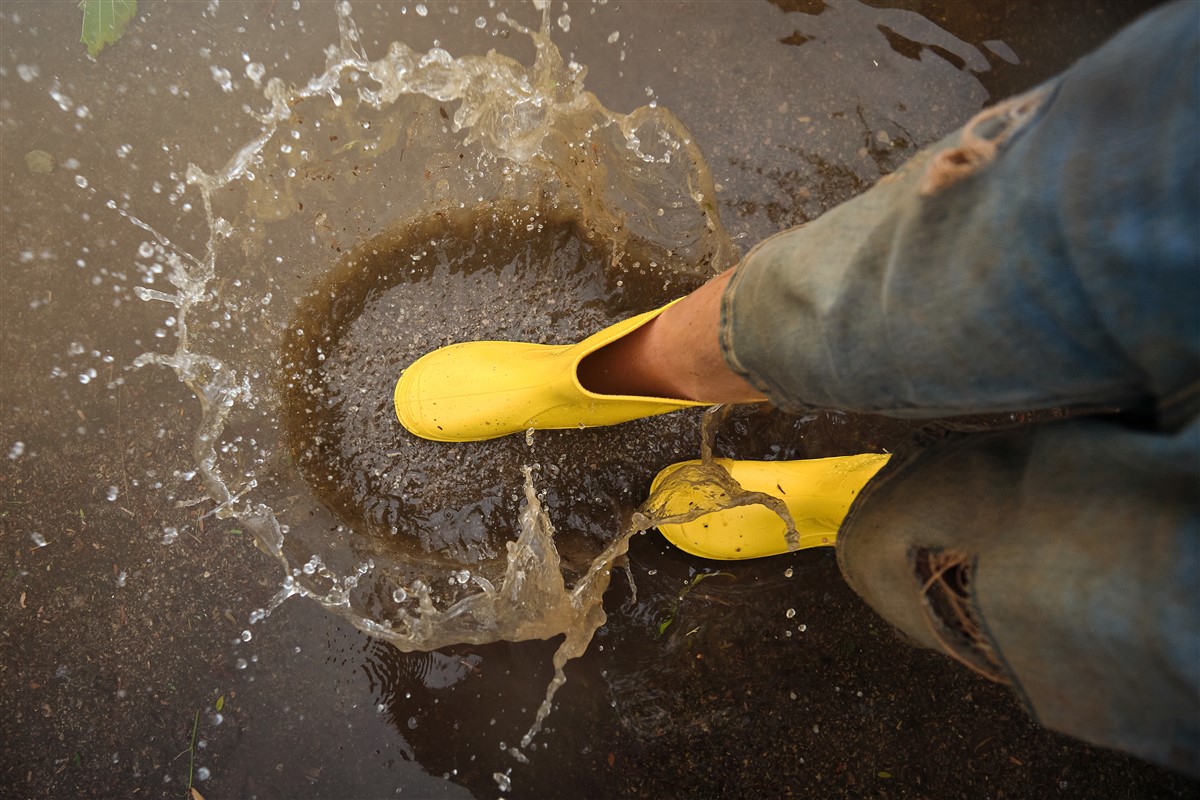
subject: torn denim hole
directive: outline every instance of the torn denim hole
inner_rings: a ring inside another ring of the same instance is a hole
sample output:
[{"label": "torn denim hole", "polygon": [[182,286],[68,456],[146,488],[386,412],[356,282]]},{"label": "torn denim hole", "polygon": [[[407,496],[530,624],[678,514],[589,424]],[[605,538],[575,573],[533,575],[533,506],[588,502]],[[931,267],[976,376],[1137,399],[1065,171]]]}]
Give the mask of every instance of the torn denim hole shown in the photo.
[{"label": "torn denim hole", "polygon": [[992,161],[1001,147],[1032,120],[1035,112],[1042,106],[1049,89],[1041,88],[1023,95],[1014,97],[979,112],[963,126],[958,145],[935,153],[930,160],[918,188],[919,196],[930,196],[953,185],[984,167]]},{"label": "torn denim hole", "polygon": [[910,563],[921,586],[921,601],[926,621],[932,634],[947,654],[974,671],[993,681],[1006,684],[1010,682],[996,650],[984,634],[970,597],[971,576],[975,560],[965,552],[954,550],[933,550],[920,548],[909,552]]}]

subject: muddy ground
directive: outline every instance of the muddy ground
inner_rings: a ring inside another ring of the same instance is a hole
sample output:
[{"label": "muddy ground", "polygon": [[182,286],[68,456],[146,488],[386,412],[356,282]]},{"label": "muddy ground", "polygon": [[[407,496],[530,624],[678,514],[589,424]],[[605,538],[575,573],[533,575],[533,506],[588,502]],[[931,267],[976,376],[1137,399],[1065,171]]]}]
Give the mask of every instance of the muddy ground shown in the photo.
[{"label": "muddy ground", "polygon": [[[233,521],[205,517],[210,506],[177,507],[167,493],[186,499],[197,404],[167,370],[129,372],[119,391],[94,393],[50,374],[74,342],[113,359],[94,359],[102,380],[137,357],[158,320],[142,307],[118,316],[100,291],[60,289],[75,266],[20,254],[51,249],[80,226],[60,187],[36,183],[25,162],[44,112],[15,99],[4,110],[0,422],[0,538],[4,552],[0,646],[0,796],[18,798],[184,798],[192,787],[205,798],[586,797],[1107,798],[1113,800],[1200,797],[1200,784],[1172,772],[1041,729],[1008,692],[940,656],[908,647],[845,586],[828,549],[736,565],[685,557],[653,533],[634,540],[628,577],[618,574],[605,600],[610,618],[585,657],[574,662],[528,765],[503,753],[527,728],[549,678],[553,642],[506,643],[408,655],[371,639],[309,601],[290,600],[257,626],[246,621],[278,591],[278,568]],[[695,77],[659,71],[648,40],[604,96],[616,108],[644,103],[645,74],[652,73],[661,98],[694,130],[723,190],[721,213],[744,246],[769,232],[801,221],[866,187],[860,175],[814,168],[826,183],[809,192],[810,173],[789,171],[755,149],[782,131],[727,110],[766,91],[737,85],[756,69],[738,54],[756,43],[719,4],[681,5],[669,14],[714,17],[712,38],[692,47],[722,56],[715,98],[670,87]],[[1003,40],[1022,58],[1014,65],[997,58],[978,80],[993,100],[1043,80],[1101,41],[1147,4],[925,1],[905,4],[963,41]],[[12,98],[30,26],[76,25],[73,6],[4,3],[4,95]],[[842,448],[874,446],[903,431],[838,417],[811,420],[814,438]],[[793,20],[823,11],[821,2],[781,0],[771,10],[771,44],[804,45]],[[912,140],[870,155],[884,171],[970,115],[964,102]],[[580,60],[598,64],[607,28],[591,42],[575,25]],[[75,42],[49,47],[42,38],[42,78]],[[137,29],[128,46],[147,48],[152,35]],[[670,17],[630,5],[626,16]],[[502,791],[494,775],[511,771],[511,790]]]}]

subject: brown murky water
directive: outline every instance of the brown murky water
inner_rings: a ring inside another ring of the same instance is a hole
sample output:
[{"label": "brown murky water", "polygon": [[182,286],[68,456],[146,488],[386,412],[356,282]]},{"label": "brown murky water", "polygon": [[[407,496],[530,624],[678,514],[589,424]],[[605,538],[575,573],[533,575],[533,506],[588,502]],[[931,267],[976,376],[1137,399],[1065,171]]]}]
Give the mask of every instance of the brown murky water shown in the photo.
[{"label": "brown murky water", "polygon": [[[542,15],[530,6],[478,2],[352,4],[359,63],[327,85],[327,46],[347,43],[332,3],[143,3],[126,37],[91,61],[82,53],[75,5],[7,2],[1,8],[0,274],[3,534],[10,563],[2,679],[10,705],[2,779],[22,795],[181,796],[191,777],[206,797],[483,796],[783,796],[1187,796],[1193,785],[1035,730],[1005,693],[899,644],[842,585],[828,551],[768,561],[724,566],[682,556],[653,535],[637,536],[603,603],[607,616],[586,654],[570,663],[545,728],[521,761],[511,754],[542,704],[559,640],[460,645],[409,654],[357,632],[344,619],[388,621],[404,604],[395,591],[437,573],[439,598],[448,606],[476,586],[458,573],[496,580],[524,500],[523,467],[537,464],[533,479],[572,586],[616,535],[660,467],[698,452],[699,415],[679,414],[605,430],[546,432],[484,444],[432,445],[391,429],[390,387],[398,368],[431,347],[483,336],[565,341],[682,293],[768,233],[807,220],[865,188],[988,103],[1056,73],[1138,11],[1127,3],[553,2],[549,35],[563,62],[537,73],[538,42],[498,17],[536,28]],[[828,414],[799,418],[745,408],[716,437],[722,456],[811,457],[892,448],[909,430],[902,422]],[[427,92],[374,105],[357,94],[394,41],[410,47]],[[522,76],[541,74],[581,93],[544,94],[550,104],[583,108],[542,140],[544,158],[526,148],[544,105],[520,106]],[[261,618],[289,574],[326,604],[293,598]],[[133,368],[142,354],[177,355],[185,328],[188,351],[209,359]],[[285,118],[266,91],[274,77],[292,113]],[[159,298],[193,290],[186,313]],[[236,161],[273,124],[256,160]],[[481,75],[510,65],[524,66],[491,85]],[[699,210],[711,223],[690,228],[675,219]],[[203,435],[226,399],[233,411]],[[212,178],[207,196],[189,166]],[[470,78],[451,92],[445,76]]]},{"label": "brown murky water", "polygon": [[322,279],[297,309],[281,367],[286,381],[285,421],[293,458],[324,503],[366,535],[460,567],[494,559],[518,524],[519,499],[511,486],[521,463],[539,463],[547,512],[560,524],[558,547],[581,549],[576,535],[607,542],[619,531],[620,510],[641,502],[633,487],[643,485],[656,469],[679,457],[679,441],[696,437],[695,415],[682,415],[604,431],[601,446],[589,435],[582,459],[580,436],[553,431],[480,443],[435,443],[397,434],[391,394],[399,369],[426,352],[451,342],[446,330],[470,338],[544,342],[569,342],[579,329],[598,329],[644,308],[661,305],[698,282],[678,275],[662,254],[615,253],[605,238],[566,219],[535,212],[474,209],[454,215],[436,215],[364,243]]}]

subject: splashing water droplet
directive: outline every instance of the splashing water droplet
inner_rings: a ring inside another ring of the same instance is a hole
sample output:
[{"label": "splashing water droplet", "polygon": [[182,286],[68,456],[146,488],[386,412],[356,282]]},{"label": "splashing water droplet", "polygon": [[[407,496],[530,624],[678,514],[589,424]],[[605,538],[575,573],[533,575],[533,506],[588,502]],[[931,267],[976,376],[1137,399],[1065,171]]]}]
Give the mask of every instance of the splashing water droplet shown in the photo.
[{"label": "splashing water droplet", "polygon": [[[208,176],[197,168],[188,170],[188,187],[197,187],[207,204],[223,189],[221,203],[209,212],[210,231],[219,239],[234,229],[220,214],[229,216],[240,230],[262,235],[264,225],[301,225],[298,247],[311,238],[313,249],[330,244],[318,238],[346,221],[338,215],[338,194],[313,204],[308,200],[323,184],[314,183],[312,191],[285,181],[282,176],[297,174],[294,167],[328,157],[361,159],[367,151],[383,165],[384,150],[373,147],[377,127],[361,120],[362,142],[325,143],[325,132],[305,139],[287,119],[294,100],[307,99],[330,107],[345,97],[340,113],[353,122],[358,108],[394,106],[398,112],[407,95],[462,103],[454,108],[452,126],[445,112],[431,121],[446,137],[425,147],[425,157],[435,150],[482,165],[497,157],[506,159],[505,175],[536,184],[543,161],[562,162],[564,173],[592,198],[592,172],[580,173],[575,167],[576,151],[559,146],[596,138],[592,153],[605,162],[605,174],[615,179],[607,196],[594,199],[597,231],[618,217],[651,220],[638,236],[654,241],[686,216],[689,231],[697,218],[706,223],[700,236],[661,237],[700,242],[693,251],[705,254],[705,264],[727,265],[732,251],[718,220],[694,213],[711,180],[695,148],[669,163],[651,160],[634,164],[621,126],[607,124],[612,115],[583,90],[579,65],[567,66],[543,31],[530,32],[539,55],[534,68],[480,56],[455,57],[437,47],[424,56],[399,43],[368,72],[363,70],[363,53],[347,2],[336,7],[342,29],[342,45],[329,48],[336,62],[302,89],[268,85],[266,93],[275,106],[261,116],[262,134],[232,155],[224,172]],[[265,549],[275,553],[323,553],[327,563],[315,556],[306,563],[290,560],[285,566],[292,588],[285,596],[300,594],[319,597],[331,611],[371,625],[378,636],[424,650],[455,643],[473,625],[499,638],[566,636],[555,662],[582,655],[595,629],[593,620],[608,581],[612,561],[622,555],[633,531],[613,531],[614,542],[597,555],[587,576],[572,592],[565,592],[549,513],[542,508],[527,473],[527,506],[520,511],[520,538],[503,543],[497,559],[489,555],[448,569],[444,561],[426,568],[426,584],[386,563],[367,576],[312,538],[316,533],[293,521],[293,532],[274,515],[280,501],[263,480],[257,490],[242,466],[236,449],[221,449],[221,438],[253,411],[248,381],[257,379],[265,358],[277,355],[250,343],[220,342],[209,352],[188,351],[188,322],[207,312],[213,298],[238,307],[218,311],[257,316],[268,304],[290,310],[296,297],[291,288],[268,281],[276,301],[257,280],[233,281],[214,292],[212,259],[184,253],[162,236],[158,252],[171,283],[179,289],[179,323],[161,334],[177,350],[150,354],[142,361],[172,367],[181,378],[199,385],[211,402],[205,409],[198,445],[209,455],[197,458],[202,480],[196,483],[228,512],[235,514]],[[451,192],[449,200],[482,203],[512,198],[488,186],[464,188],[465,182],[451,176],[436,183]],[[651,214],[629,214],[626,187],[633,176],[628,165],[635,166],[639,191],[657,181],[648,201]],[[671,132],[679,124],[660,112],[639,117],[638,133],[646,142],[657,141],[654,130]],[[398,603],[409,600],[409,592],[417,602],[384,619],[363,608],[362,597],[391,597]],[[565,677],[557,668],[555,682],[549,689],[534,726],[538,728],[549,711],[553,692]],[[213,67],[213,77],[225,92],[233,89],[230,72]],[[237,203],[242,201],[281,216],[241,214]],[[523,598],[544,590],[548,602],[533,609]],[[312,231],[314,215],[328,207],[328,226]],[[335,483],[344,477],[334,469],[319,476],[322,482]],[[423,17],[442,8],[419,4],[415,14]],[[497,772],[502,791],[511,789],[511,777]],[[464,587],[477,585],[489,596],[467,595]],[[283,152],[282,140],[292,141],[299,153]],[[483,169],[470,179],[484,184],[490,178]],[[548,2],[541,2],[546,28],[551,19]],[[410,150],[402,169],[420,161]],[[227,329],[233,338],[246,333],[235,324]],[[482,29],[488,21],[480,16],[473,24]],[[651,212],[658,208],[667,209],[665,217]],[[454,569],[471,562],[472,571]],[[414,619],[412,626],[401,625],[403,619]],[[566,31],[566,14],[558,23]],[[652,176],[642,170],[662,171]],[[313,332],[306,323],[305,337]]]},{"label": "splashing water droplet", "polygon": [[249,63],[245,69],[245,73],[253,82],[256,86],[260,86],[265,73],[265,68],[263,64],[259,63]]}]

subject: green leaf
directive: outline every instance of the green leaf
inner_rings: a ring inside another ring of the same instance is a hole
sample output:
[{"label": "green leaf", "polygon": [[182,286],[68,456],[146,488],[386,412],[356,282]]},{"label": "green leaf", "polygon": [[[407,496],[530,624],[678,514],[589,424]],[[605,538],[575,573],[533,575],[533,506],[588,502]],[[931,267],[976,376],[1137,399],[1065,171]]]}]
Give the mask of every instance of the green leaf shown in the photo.
[{"label": "green leaf", "polygon": [[892,776],[890,772],[884,771],[880,771],[876,773],[878,777],[884,779],[890,779]]},{"label": "green leaf", "polygon": [[130,21],[137,13],[137,0],[80,0],[79,8],[83,10],[82,32],[80,41],[87,45],[89,55],[95,57],[106,45],[115,43],[123,34]]},{"label": "green leaf", "polygon": [[222,710],[225,700],[224,695],[221,695],[216,702],[215,708],[218,713]]},{"label": "green leaf", "polygon": [[658,632],[660,636],[664,634],[665,630],[673,623],[674,619],[669,617],[660,623],[658,627]]}]

